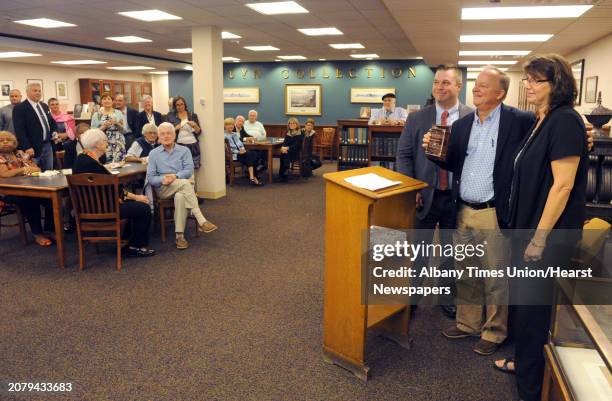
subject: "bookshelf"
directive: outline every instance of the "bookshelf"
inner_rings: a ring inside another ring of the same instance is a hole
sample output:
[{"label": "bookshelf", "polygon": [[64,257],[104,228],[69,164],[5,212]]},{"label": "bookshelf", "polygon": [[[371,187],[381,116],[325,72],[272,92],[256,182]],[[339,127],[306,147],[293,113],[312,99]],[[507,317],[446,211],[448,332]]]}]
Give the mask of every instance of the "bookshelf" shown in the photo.
[{"label": "bookshelf", "polygon": [[395,161],[399,140],[404,126],[392,126],[370,125],[368,130],[369,134],[368,145],[369,143],[369,163],[377,162],[381,165],[394,170]]},{"label": "bookshelf", "polygon": [[368,119],[351,119],[347,120],[337,120],[338,144],[338,171],[347,170],[369,166],[369,148]]},{"label": "bookshelf", "polygon": [[128,105],[139,111],[139,103],[145,95],[152,95],[152,82],[146,82],[124,81],[116,80],[94,79],[83,78],[79,79],[80,101],[82,104],[92,102],[99,104],[101,94],[107,92],[113,96],[119,94],[123,94]]}]

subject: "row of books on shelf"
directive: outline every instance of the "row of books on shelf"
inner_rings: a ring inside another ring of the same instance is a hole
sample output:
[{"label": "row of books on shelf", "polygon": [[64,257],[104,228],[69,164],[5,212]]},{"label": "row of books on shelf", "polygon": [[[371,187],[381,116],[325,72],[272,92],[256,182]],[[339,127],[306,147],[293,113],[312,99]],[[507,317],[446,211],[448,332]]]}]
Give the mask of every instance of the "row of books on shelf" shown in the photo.
[{"label": "row of books on shelf", "polygon": [[391,137],[373,137],[372,140],[371,147],[373,156],[396,156],[399,141],[399,137],[395,138]]},{"label": "row of books on shelf", "polygon": [[349,127],[342,130],[340,136],[340,144],[368,144],[368,129],[364,127]]},{"label": "row of books on shelf", "polygon": [[367,147],[346,147],[340,147],[338,160],[340,164],[345,163],[369,163],[368,151]]}]

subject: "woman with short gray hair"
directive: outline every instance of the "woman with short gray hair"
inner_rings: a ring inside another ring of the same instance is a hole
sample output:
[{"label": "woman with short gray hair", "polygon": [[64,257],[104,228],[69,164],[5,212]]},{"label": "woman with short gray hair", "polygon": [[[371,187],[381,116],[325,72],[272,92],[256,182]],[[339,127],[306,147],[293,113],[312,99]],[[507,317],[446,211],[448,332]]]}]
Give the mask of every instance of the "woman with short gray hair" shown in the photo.
[{"label": "woman with short gray hair", "polygon": [[148,159],[148,156],[151,150],[158,146],[157,140],[158,132],[158,128],[155,124],[147,123],[142,127],[142,137],[140,137],[134,141],[127,154],[126,161],[146,163]]},{"label": "woman with short gray hair", "polygon": [[137,114],[136,119],[136,129],[134,135],[136,140],[144,135],[142,131],[145,125],[149,123],[159,126],[163,121],[162,115],[158,112],[153,110],[153,101],[150,95],[145,95],[142,99],[143,110]]},{"label": "woman with short gray hair", "polygon": [[[148,248],[149,236],[149,229],[151,221],[151,211],[149,205],[149,199],[144,195],[137,195],[126,190],[120,187],[120,208],[119,212],[121,219],[131,219],[132,235],[127,247],[123,251],[126,256],[139,257],[150,256],[155,254],[155,250]],[[106,153],[106,149],[108,144],[106,136],[100,129],[90,129],[81,135],[80,141],[84,148],[84,152],[77,156],[76,160],[72,169],[72,174],[112,174],[108,169],[99,162],[99,158]]]}]

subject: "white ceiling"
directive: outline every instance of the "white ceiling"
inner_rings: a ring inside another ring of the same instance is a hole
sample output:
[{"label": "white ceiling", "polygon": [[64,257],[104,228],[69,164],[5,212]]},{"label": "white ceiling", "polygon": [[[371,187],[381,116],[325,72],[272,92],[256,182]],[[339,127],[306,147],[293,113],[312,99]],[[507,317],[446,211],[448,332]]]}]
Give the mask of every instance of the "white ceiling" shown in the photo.
[{"label": "white ceiling", "polygon": [[[130,53],[148,58],[134,58],[123,55],[8,39],[0,35],[0,51],[18,50],[42,53],[44,57],[13,59],[8,61],[48,64],[52,60],[102,57],[108,64],[90,68],[103,68],[113,65],[146,65],[161,69],[179,69],[191,61],[191,55],[169,52],[165,49],[190,47],[191,26],[214,25],[241,36],[239,40],[224,40],[223,55],[237,57],[244,61],[273,61],[277,55],[303,55],[309,59],[348,60],[352,52],[376,53],[383,59],[404,59],[422,56],[428,64],[457,63],[459,50],[534,50],[566,54],[612,32],[612,0],[503,0],[501,5],[596,4],[592,9],[578,19],[482,21],[460,21],[460,9],[464,6],[491,6],[488,0],[296,0],[299,4],[309,10],[308,14],[269,16],[260,14],[243,5],[253,0],[0,0],[0,33]],[[459,44],[459,35],[484,33],[554,33],[554,37],[544,44]],[[155,8],[180,16],[184,19],[177,21],[144,22],[120,16],[117,12],[150,9]],[[16,24],[11,21],[44,17],[75,23],[77,27],[45,29]],[[323,27],[334,26],[345,33],[340,36],[309,37],[298,32],[297,28]],[[151,39],[150,43],[127,44],[109,41],[104,37],[133,35]],[[329,43],[348,43],[361,42],[366,49],[354,50],[336,50],[329,47]],[[253,52],[242,48],[250,45],[272,45],[282,49],[277,52]]]}]

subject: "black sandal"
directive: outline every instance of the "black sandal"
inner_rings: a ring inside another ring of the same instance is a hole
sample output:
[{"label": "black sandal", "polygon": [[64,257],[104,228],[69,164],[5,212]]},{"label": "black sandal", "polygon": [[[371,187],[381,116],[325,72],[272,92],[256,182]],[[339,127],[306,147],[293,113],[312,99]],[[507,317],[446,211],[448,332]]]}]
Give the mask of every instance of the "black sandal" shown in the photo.
[{"label": "black sandal", "polygon": [[[495,369],[507,374],[515,374],[516,364],[516,363],[513,357],[508,357],[503,359],[504,361],[501,367],[499,367],[494,361],[494,367]],[[514,364],[514,369],[510,369],[508,366],[509,362]]]},{"label": "black sandal", "polygon": [[254,186],[263,186],[263,182],[255,180],[256,179],[250,179],[250,184]]}]

